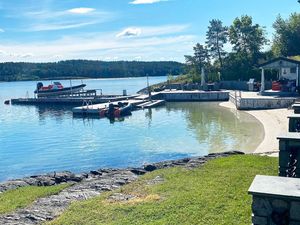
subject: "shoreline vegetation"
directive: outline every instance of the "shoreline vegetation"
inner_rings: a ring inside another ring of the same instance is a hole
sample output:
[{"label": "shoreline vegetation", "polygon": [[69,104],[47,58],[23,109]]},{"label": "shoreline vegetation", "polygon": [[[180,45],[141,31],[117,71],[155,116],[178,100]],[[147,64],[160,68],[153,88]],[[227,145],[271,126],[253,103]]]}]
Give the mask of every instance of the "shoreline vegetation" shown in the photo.
[{"label": "shoreline vegetation", "polygon": [[[13,213],[11,209],[6,210],[9,214],[0,212],[0,222],[6,224],[13,221],[26,222],[26,224],[34,224],[51,220],[50,224],[95,224],[100,222],[104,224],[130,224],[134,223],[145,224],[154,220],[159,224],[166,224],[167,221],[180,222],[180,224],[207,224],[207,220],[212,224],[247,224],[251,219],[251,196],[247,195],[247,190],[252,180],[256,174],[275,175],[277,170],[278,159],[253,155],[245,155],[239,152],[229,152],[212,154],[206,156],[181,159],[145,165],[143,168],[132,168],[120,170],[114,169],[102,169],[89,172],[87,178],[77,182],[62,182],[54,191],[53,195],[46,194],[42,199],[39,195],[35,196],[36,201],[29,201],[21,205],[18,198],[15,203],[20,206]],[[26,195],[31,187],[23,187],[15,190]],[[7,202],[0,201],[0,208],[7,208]],[[8,192],[4,191],[1,195],[5,198]],[[50,187],[38,187],[42,190]],[[216,214],[216,205],[218,213]]]},{"label": "shoreline vegetation", "polygon": [[52,79],[63,79],[61,78],[70,79],[81,79],[110,78],[144,77],[145,76],[165,76],[169,74],[176,75],[182,74],[184,70],[184,64],[172,61],[152,61],[147,62],[141,61],[106,61],[84,60],[68,60],[66,61],[62,61],[50,63],[41,63],[11,62],[0,63],[0,81],[22,81]]},{"label": "shoreline vegetation", "polygon": [[177,167],[154,171],[142,177],[135,182],[125,186],[118,190],[104,194],[86,201],[73,203],[65,213],[49,224],[57,225],[64,224],[93,224],[96,222],[103,224],[151,224],[154,220],[156,224],[225,224],[251,224],[251,196],[246,192],[256,174],[276,175],[277,171],[277,159],[266,157],[246,155],[213,159],[202,166],[189,170],[181,167]]}]

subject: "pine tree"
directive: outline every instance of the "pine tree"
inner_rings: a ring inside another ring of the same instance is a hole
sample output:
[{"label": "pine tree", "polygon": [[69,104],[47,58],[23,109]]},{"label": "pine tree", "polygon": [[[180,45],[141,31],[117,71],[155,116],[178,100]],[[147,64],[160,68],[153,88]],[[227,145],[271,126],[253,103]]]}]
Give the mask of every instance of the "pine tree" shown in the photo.
[{"label": "pine tree", "polygon": [[220,64],[222,71],[223,65],[223,58],[226,54],[224,50],[223,51],[224,44],[228,43],[227,42],[228,36],[228,28],[222,25],[222,21],[214,19],[210,21],[210,25],[206,34],[207,41],[206,42],[209,51],[211,56],[216,60],[218,60]]}]

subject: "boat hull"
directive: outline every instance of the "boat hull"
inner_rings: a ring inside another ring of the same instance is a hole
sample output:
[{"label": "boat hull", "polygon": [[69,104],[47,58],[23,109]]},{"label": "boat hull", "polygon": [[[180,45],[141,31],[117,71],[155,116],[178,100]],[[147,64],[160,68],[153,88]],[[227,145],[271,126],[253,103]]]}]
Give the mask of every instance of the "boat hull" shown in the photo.
[{"label": "boat hull", "polygon": [[69,94],[75,93],[81,90],[86,86],[85,84],[81,84],[76,86],[59,89],[47,90],[42,91],[44,90],[39,91],[39,90],[34,91],[35,95],[36,93],[38,97],[42,97],[55,96]]}]

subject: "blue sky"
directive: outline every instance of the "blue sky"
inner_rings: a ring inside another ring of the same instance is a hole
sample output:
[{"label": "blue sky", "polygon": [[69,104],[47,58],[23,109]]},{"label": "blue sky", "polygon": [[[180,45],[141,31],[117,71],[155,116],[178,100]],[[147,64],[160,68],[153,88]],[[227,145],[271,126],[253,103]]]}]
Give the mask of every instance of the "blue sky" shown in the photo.
[{"label": "blue sky", "polygon": [[9,0],[0,0],[0,62],[17,61],[40,62],[56,61],[70,59],[121,60],[141,60],[148,61],[167,60],[184,61],[184,55],[192,53],[192,47],[196,42],[204,43],[208,24],[210,19],[221,19],[225,25],[230,25],[235,18],[246,14],[253,17],[254,22],[266,27],[268,38],[272,38],[272,24],[279,13],[286,19],[291,13],[300,11],[300,4],[295,0],[171,0]]}]

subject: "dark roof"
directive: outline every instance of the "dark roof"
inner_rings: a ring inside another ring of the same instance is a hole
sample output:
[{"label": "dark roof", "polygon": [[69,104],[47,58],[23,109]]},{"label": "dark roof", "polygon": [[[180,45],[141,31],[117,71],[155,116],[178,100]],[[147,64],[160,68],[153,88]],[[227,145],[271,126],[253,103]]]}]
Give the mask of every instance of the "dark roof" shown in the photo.
[{"label": "dark roof", "polygon": [[277,61],[286,61],[292,63],[294,63],[300,65],[300,61],[284,57],[280,57],[273,59],[269,61],[259,65],[258,67],[264,67],[268,65],[269,64],[271,64]]}]

